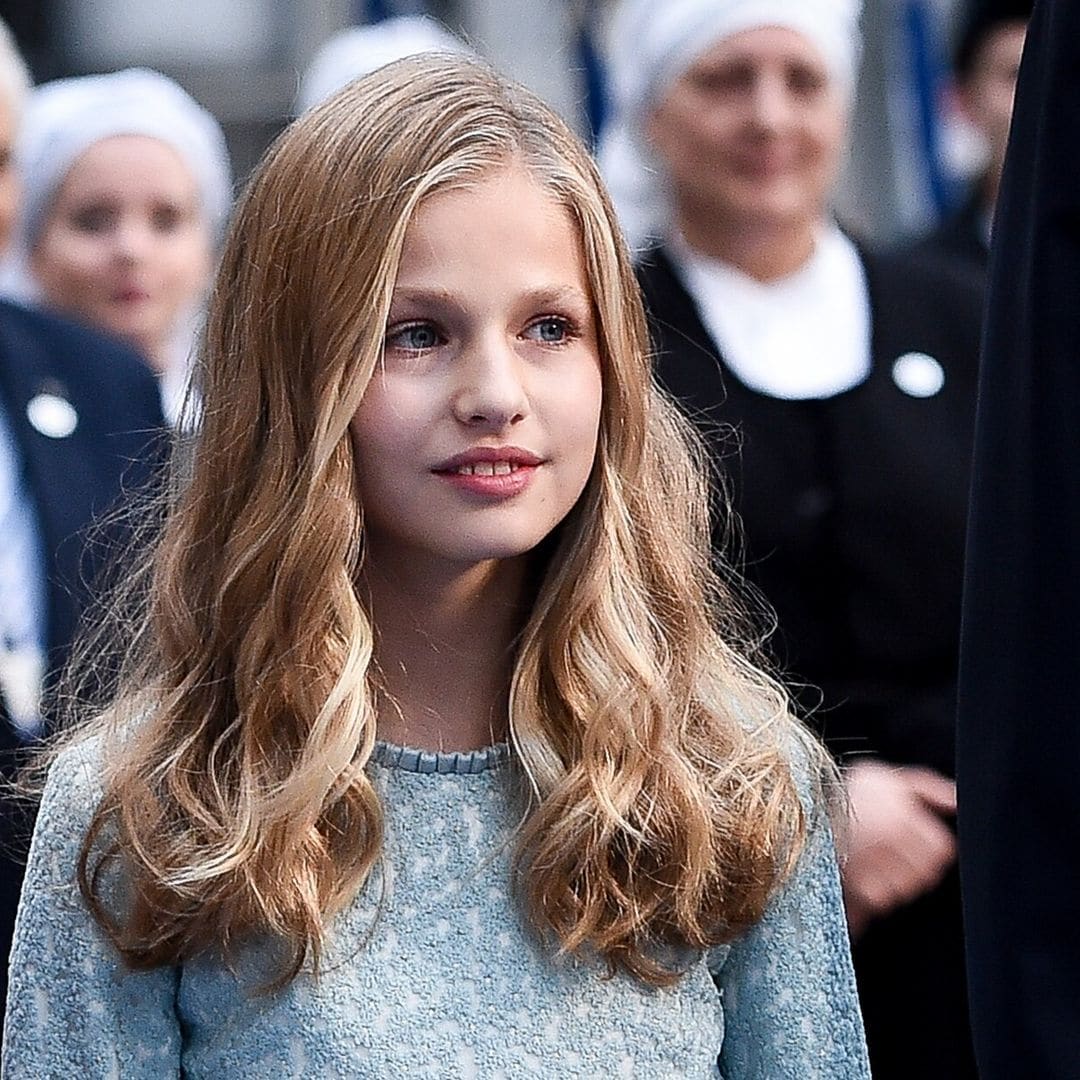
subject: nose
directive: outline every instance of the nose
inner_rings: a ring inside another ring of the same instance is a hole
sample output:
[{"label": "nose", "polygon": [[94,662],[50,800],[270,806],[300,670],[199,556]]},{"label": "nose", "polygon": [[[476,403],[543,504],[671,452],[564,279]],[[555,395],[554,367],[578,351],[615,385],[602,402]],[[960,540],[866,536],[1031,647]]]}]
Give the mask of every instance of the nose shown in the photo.
[{"label": "nose", "polygon": [[755,80],[751,97],[751,115],[756,126],[763,131],[774,131],[782,128],[791,116],[791,106],[790,93],[785,81],[781,77],[770,74],[764,74]]},{"label": "nose", "polygon": [[151,231],[144,222],[128,219],[124,219],[117,225],[114,235],[114,247],[117,257],[125,261],[138,261],[146,252],[150,241]]},{"label": "nose", "polygon": [[497,431],[520,422],[528,415],[529,409],[523,362],[509,343],[499,333],[492,333],[468,348],[459,356],[452,402],[453,413],[459,422],[470,427]]}]

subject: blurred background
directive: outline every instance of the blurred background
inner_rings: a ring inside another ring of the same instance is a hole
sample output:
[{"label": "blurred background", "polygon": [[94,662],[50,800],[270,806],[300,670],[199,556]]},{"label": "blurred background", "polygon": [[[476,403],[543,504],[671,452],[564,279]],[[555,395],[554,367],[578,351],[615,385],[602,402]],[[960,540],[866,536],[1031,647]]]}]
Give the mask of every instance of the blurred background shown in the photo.
[{"label": "blurred background", "polygon": [[[587,137],[593,138],[605,119],[604,38],[608,3],[601,0],[187,0],[0,0],[0,13],[13,29],[37,80],[143,64],[171,74],[220,119],[226,131],[236,173],[241,180],[291,115],[300,75],[324,40],[343,28],[395,15],[426,13],[439,19],[508,73],[535,89],[558,109]],[[837,205],[842,220],[857,236],[873,243],[889,243],[928,229],[958,201],[966,180],[979,166],[977,144],[956,109],[948,64],[964,0],[867,0],[864,18],[865,45],[850,157]]]}]

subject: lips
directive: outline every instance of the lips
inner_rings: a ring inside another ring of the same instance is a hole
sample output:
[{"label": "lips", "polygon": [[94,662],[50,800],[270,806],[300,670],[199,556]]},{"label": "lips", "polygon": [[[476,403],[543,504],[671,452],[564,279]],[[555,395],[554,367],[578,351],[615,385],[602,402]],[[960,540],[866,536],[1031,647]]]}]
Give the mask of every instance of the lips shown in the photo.
[{"label": "lips", "polygon": [[146,301],[149,297],[149,293],[145,290],[134,287],[129,287],[116,290],[113,294],[113,301],[121,303],[136,303]]},{"label": "lips", "polygon": [[527,488],[538,468],[545,463],[543,458],[517,447],[476,447],[453,456],[434,468],[432,472],[461,491],[488,500],[500,500],[519,494]]},{"label": "lips", "polygon": [[506,447],[475,447],[453,456],[435,467],[432,471],[438,473],[450,473],[492,475],[498,466],[498,474],[503,475],[521,468],[540,466],[544,460],[537,455],[518,447],[508,446]]}]

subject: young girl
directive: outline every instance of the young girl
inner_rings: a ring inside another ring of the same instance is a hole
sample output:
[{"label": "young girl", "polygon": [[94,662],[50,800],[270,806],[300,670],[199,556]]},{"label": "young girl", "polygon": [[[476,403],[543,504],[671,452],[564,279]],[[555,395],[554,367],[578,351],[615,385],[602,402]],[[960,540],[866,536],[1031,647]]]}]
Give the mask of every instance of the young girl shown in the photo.
[{"label": "young girl", "polygon": [[204,426],[190,483],[165,527],[128,690],[55,759],[43,798],[18,925],[7,1024],[6,1076],[589,1076],[854,1078],[868,1074],[831,844],[819,794],[823,758],[788,713],[782,694],[736,651],[732,607],[709,577],[705,487],[683,423],[651,381],[642,307],[612,209],[584,148],[546,106],[473,61],[430,56],[402,61],[353,84],[295,123],[270,153],[238,208],[211,307],[205,352]]}]

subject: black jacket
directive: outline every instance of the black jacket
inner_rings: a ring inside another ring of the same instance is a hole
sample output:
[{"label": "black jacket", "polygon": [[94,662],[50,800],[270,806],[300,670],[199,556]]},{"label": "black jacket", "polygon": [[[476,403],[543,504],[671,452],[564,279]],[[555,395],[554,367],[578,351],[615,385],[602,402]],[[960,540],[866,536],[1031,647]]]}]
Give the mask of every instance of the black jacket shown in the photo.
[{"label": "black jacket", "polygon": [[951,267],[957,272],[970,274],[984,288],[989,259],[989,246],[986,234],[981,188],[977,186],[961,206],[934,229],[912,244],[906,251],[914,258]]},{"label": "black jacket", "polygon": [[976,447],[962,650],[958,761],[961,870],[964,883],[973,1023],[982,1076],[989,1080],[1019,1077],[1059,1080],[1080,1078],[1080,712],[1075,681],[1080,665],[1080,4],[1073,0],[1041,0],[1035,4],[1020,74],[1010,143],[995,223]]},{"label": "black jacket", "polygon": [[[954,703],[963,553],[981,304],[977,290],[944,274],[913,270],[904,260],[863,255],[871,303],[873,372],[864,384],[826,400],[783,401],[749,390],[727,369],[702,324],[695,306],[662,250],[648,256],[640,272],[654,332],[659,378],[700,423],[721,458],[744,529],[748,575],[776,610],[780,624],[774,650],[785,671],[825,691],[819,724],[835,753],[870,751],[892,761],[930,764],[950,774],[953,770]],[[922,399],[903,392],[893,379],[893,362],[909,353],[926,353],[940,364],[946,378],[939,393]],[[732,436],[716,438],[724,425],[734,429]]]},{"label": "black jacket", "polygon": [[[124,529],[105,530],[91,549],[84,542],[90,521],[117,502],[125,490],[145,489],[164,456],[165,438],[156,380],[136,354],[104,337],[51,316],[0,301],[0,396],[24,470],[26,486],[35,509],[42,542],[47,601],[46,628],[50,671],[55,674],[66,658],[88,587],[105,559],[122,554]],[[0,947],[4,961],[0,979],[0,1004],[6,991],[6,963],[22,875],[20,851],[25,849],[27,820],[8,799],[0,799]],[[41,392],[59,396],[73,405],[79,421],[70,435],[58,439],[38,431],[28,418],[27,405]],[[0,765],[9,774],[20,742],[0,703]]]}]

